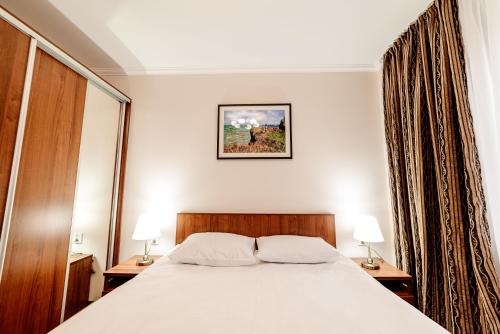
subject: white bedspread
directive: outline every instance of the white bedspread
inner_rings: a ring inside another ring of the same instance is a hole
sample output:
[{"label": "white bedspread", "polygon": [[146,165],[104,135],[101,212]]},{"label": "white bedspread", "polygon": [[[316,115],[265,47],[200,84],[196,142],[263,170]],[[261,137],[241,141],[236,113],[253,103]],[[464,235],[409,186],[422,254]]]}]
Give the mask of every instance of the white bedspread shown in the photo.
[{"label": "white bedspread", "polygon": [[344,257],[334,263],[308,265],[263,263],[245,267],[210,267],[169,263],[168,258],[164,257],[135,278],[102,298],[68,320],[51,333],[57,334],[102,333],[118,334],[139,333],[211,334],[326,333],[381,333],[385,334],[398,333],[414,334],[447,333],[444,329],[378,283],[350,260]]}]

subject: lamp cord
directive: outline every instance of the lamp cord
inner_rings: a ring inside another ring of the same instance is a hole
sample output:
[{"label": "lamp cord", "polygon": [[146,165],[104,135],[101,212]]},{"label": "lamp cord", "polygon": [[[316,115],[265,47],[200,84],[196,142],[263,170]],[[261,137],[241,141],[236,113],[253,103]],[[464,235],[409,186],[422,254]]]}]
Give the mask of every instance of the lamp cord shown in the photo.
[{"label": "lamp cord", "polygon": [[[372,247],[374,246],[371,246],[371,250],[376,253],[379,258],[382,262],[385,262],[384,258],[383,258],[377,250]],[[361,241],[361,244],[360,242],[359,246],[368,248],[368,246],[365,242]]]}]

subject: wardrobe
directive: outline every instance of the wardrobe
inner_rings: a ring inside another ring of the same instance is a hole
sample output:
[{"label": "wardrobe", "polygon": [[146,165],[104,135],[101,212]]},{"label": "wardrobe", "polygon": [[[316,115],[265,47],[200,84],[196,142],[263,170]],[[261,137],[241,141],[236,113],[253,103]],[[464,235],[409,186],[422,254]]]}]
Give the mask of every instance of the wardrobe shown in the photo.
[{"label": "wardrobe", "polygon": [[[119,246],[126,155],[131,106],[130,99],[6,10],[0,6],[0,333],[46,333],[64,321],[70,266],[76,256],[87,259],[105,269],[117,263]],[[83,243],[78,238],[94,242],[100,240],[99,246],[90,251],[81,249]],[[102,274],[94,274],[96,284],[100,284]],[[90,274],[87,268],[83,275],[87,281]],[[87,282],[84,293],[89,295]],[[70,283],[70,290],[74,290],[74,284]]]}]

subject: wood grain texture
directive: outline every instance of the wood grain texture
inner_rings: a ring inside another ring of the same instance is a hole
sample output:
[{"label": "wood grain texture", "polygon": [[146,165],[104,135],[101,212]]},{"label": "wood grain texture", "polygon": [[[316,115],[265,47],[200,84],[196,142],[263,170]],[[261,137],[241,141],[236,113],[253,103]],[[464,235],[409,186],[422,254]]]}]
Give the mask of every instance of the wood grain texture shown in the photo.
[{"label": "wood grain texture", "polygon": [[66,320],[84,308],[89,305],[90,282],[91,278],[93,258],[92,254],[81,254],[72,256],[70,260],[70,266],[68,278],[68,284],[66,298],[65,312],[64,319]]},{"label": "wood grain texture", "polygon": [[37,49],[25,131],[12,217],[0,290],[0,333],[45,333],[59,324],[61,315],[64,285],[65,280],[77,173],[77,168],[87,81],[82,77],[43,51]]},{"label": "wood grain texture", "polygon": [[123,134],[123,137],[120,166],[121,164],[119,180],[119,185],[117,201],[117,216],[116,220],[114,241],[113,248],[113,266],[117,266],[119,259],[120,241],[122,221],[123,219],[123,200],[125,183],[126,167],[127,156],[128,148],[128,143],[130,122],[131,114],[131,103],[127,103],[125,109],[125,114]]},{"label": "wood grain texture", "polygon": [[[137,260],[143,257],[143,255],[135,255],[127,260],[109,269],[102,274],[106,277],[113,276],[135,276],[150,267],[148,266],[137,266],[136,264]],[[158,255],[150,255],[150,259],[151,258],[156,261],[162,257]]]},{"label": "wood grain texture", "polygon": [[[381,261],[377,259],[374,260],[380,265],[380,268],[376,270],[371,270],[363,268],[368,274],[377,279],[389,280],[398,279],[411,279],[412,276],[404,272],[393,266],[385,261]],[[351,259],[361,267],[361,263],[367,259],[365,258],[353,258]]]},{"label": "wood grain texture", "polygon": [[29,52],[30,38],[15,28],[4,20],[0,18],[0,235],[1,235],[6,202],[9,184],[16,139],[22,97]]},{"label": "wood grain texture", "polygon": [[230,213],[180,213],[177,215],[176,238],[176,244],[180,243],[191,234],[202,232],[221,232],[232,233],[254,237],[274,235],[294,235],[320,237],[332,245],[336,247],[335,223],[333,214],[252,214]]},{"label": "wood grain texture", "polygon": [[130,100],[131,100],[129,96],[119,89],[111,84],[110,82],[98,74],[92,69],[86,65],[76,56],[66,51],[62,48],[56,43],[29,24],[0,4],[0,8],[9,13],[13,17],[14,17],[21,22],[27,27],[40,36],[42,36],[45,40],[49,42],[58,49],[67,55],[75,61],[83,68],[84,68],[106,83],[112,87],[117,91]]}]

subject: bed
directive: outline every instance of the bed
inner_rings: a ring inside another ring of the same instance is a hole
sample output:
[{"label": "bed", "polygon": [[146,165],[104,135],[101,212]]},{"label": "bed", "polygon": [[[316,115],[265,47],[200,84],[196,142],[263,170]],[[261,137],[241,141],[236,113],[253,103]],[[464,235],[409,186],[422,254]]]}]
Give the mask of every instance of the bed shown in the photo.
[{"label": "bed", "polygon": [[[260,263],[251,266],[233,267],[212,267],[172,263],[165,255],[149,268],[133,279],[80,312],[55,329],[52,333],[120,333],[124,334],[133,333],[223,333],[261,334],[277,333],[448,333],[444,329],[378,283],[348,258],[344,256],[332,263],[310,264],[290,264]],[[176,237],[177,244],[194,232],[231,232],[253,237],[281,234],[291,235],[319,236],[335,247],[334,216],[329,214],[307,215],[204,214],[184,214],[178,214]]]}]

